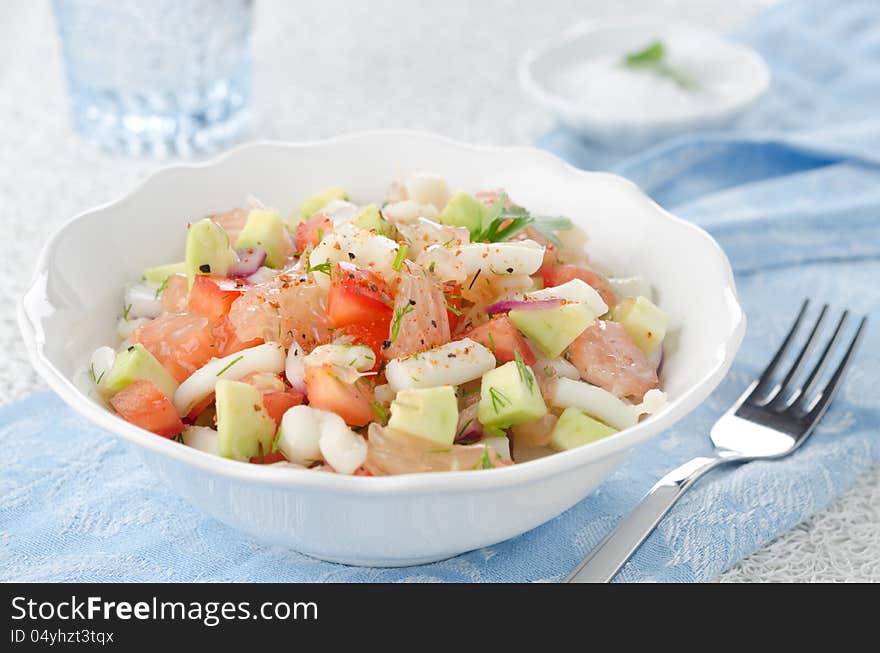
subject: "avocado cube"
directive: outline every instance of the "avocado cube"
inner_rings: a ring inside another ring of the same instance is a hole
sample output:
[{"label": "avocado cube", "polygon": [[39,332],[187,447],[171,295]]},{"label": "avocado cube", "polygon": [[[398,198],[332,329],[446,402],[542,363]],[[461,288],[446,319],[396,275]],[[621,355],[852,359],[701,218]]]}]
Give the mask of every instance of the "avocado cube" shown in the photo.
[{"label": "avocado cube", "polygon": [[485,426],[491,428],[505,428],[541,418],[547,413],[547,408],[533,373],[520,359],[507,363],[484,374],[482,378],[480,399],[478,409],[478,419]]},{"label": "avocado cube", "polygon": [[101,386],[104,392],[111,396],[119,392],[135,381],[142,380],[149,380],[164,393],[169,399],[173,398],[178,386],[177,382],[174,378],[164,367],[142,344],[138,343],[117,355],[113,365],[102,380]]},{"label": "avocado cube", "polygon": [[186,263],[180,262],[145,269],[143,272],[143,279],[147,281],[163,284],[167,278],[176,274],[186,274]]},{"label": "avocado cube", "polygon": [[237,261],[237,255],[230,245],[227,234],[223,228],[209,218],[205,218],[190,225],[187,234],[185,254],[185,269],[191,289],[196,275],[207,275],[226,276],[230,267]]},{"label": "avocado cube", "polygon": [[550,446],[558,451],[573,449],[599,440],[618,432],[617,430],[585,414],[576,408],[568,407],[560,416],[552,432]]},{"label": "avocado cube", "polygon": [[571,303],[556,307],[543,309],[515,309],[510,311],[508,315],[510,319],[519,330],[532,341],[550,358],[557,358],[594,320],[593,312],[584,303]]},{"label": "avocado cube", "polygon": [[301,206],[298,213],[304,220],[319,212],[331,201],[335,199],[343,200],[347,201],[349,198],[347,193],[344,189],[337,187],[331,187],[322,190],[306,199]]},{"label": "avocado cube", "polygon": [[392,232],[392,228],[389,222],[383,218],[382,214],[376,206],[372,204],[366,207],[352,220],[352,224],[362,229],[374,231],[379,234],[389,236]]},{"label": "avocado cube", "polygon": [[265,266],[277,269],[281,268],[285,265],[288,246],[288,235],[281,216],[276,210],[251,209],[245,224],[236,242],[236,248],[259,247],[266,251]]},{"label": "avocado cube", "polygon": [[627,333],[641,350],[647,355],[652,353],[665,337],[668,325],[668,318],[665,313],[650,300],[642,295],[634,299],[630,297],[622,301],[613,311],[613,320],[621,324]]},{"label": "avocado cube", "polygon": [[242,461],[270,452],[276,429],[275,423],[264,407],[260,391],[255,386],[245,383],[221,378],[215,385],[215,397],[217,428],[217,443],[219,454],[224,457]]},{"label": "avocado cube", "polygon": [[448,385],[429,388],[407,390],[399,391],[391,405],[391,416],[388,423],[389,427],[436,443],[442,446],[451,446],[454,442],[458,420],[458,405],[453,386]]},{"label": "avocado cube", "polygon": [[467,227],[473,233],[481,228],[486,209],[482,203],[471,195],[465,192],[457,192],[451,197],[446,206],[436,219],[442,224]]}]

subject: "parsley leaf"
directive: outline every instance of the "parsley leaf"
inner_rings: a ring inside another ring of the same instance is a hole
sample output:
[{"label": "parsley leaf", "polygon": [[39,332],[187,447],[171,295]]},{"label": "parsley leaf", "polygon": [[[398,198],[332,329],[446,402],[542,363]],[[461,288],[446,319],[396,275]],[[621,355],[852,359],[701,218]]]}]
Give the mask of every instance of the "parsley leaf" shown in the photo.
[{"label": "parsley leaf", "polygon": [[670,66],[666,59],[666,49],[662,41],[658,40],[650,44],[644,49],[624,55],[623,66],[637,70],[644,70],[669,79],[685,90],[692,90],[698,87],[697,81]]},{"label": "parsley leaf", "polygon": [[328,258],[324,263],[318,264],[314,266],[308,265],[306,272],[309,273],[316,272],[320,272],[330,276],[332,266]]},{"label": "parsley leaf", "polygon": [[234,359],[219,371],[215,374],[218,377],[238,362],[242,360],[245,357],[242,355]]},{"label": "parsley leaf", "polygon": [[395,271],[400,271],[404,261],[408,254],[409,249],[408,245],[404,244],[399,246],[397,253],[394,260],[392,264],[392,269]]},{"label": "parsley leaf", "polygon": [[526,385],[530,392],[533,392],[534,388],[534,378],[530,369],[525,364],[519,352],[515,350],[514,355],[517,369],[522,382]]},{"label": "parsley leaf", "polygon": [[167,287],[170,278],[169,274],[163,281],[160,285],[155,292],[154,299],[159,299],[160,296]]},{"label": "parsley leaf", "polygon": [[390,338],[392,343],[395,342],[398,337],[402,318],[409,313],[415,310],[411,304],[406,304],[404,307],[396,309],[394,318],[391,329]]}]

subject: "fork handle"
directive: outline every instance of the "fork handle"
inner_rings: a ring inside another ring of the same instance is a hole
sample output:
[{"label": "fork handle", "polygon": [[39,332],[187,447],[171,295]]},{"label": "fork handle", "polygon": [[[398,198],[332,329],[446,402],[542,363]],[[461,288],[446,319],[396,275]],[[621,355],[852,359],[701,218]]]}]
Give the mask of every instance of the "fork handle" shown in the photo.
[{"label": "fork handle", "polygon": [[588,556],[562,580],[567,583],[609,582],[638,548],[677,501],[694,482],[717,465],[733,461],[728,457],[697,457],[676,468],[657,482],[633,510],[622,518],[608,535],[592,550]]}]

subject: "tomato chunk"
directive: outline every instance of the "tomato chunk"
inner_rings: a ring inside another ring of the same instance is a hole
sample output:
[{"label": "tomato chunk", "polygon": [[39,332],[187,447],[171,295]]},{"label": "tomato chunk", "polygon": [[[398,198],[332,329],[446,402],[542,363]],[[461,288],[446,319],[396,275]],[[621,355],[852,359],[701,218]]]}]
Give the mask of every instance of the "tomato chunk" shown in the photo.
[{"label": "tomato chunk", "polygon": [[353,426],[363,426],[372,421],[374,414],[371,404],[374,398],[372,386],[363,378],[354,384],[344,383],[333,372],[332,365],[326,364],[322,366],[310,366],[306,368],[305,379],[309,404],[315,408],[333,412],[341,416],[346,423]]},{"label": "tomato chunk", "polygon": [[250,458],[249,462],[255,464],[272,464],[286,461],[286,459],[280,451],[263,454],[265,455]]},{"label": "tomato chunk", "polygon": [[393,304],[388,286],[378,275],[347,262],[339,262],[333,272],[328,301],[328,319],[332,327],[340,327],[352,324],[370,324],[384,321],[390,325]]},{"label": "tomato chunk", "polygon": [[300,405],[304,399],[302,394],[294,390],[290,390],[282,392],[265,392],[262,397],[264,407],[272,419],[275,420],[276,426],[280,426],[281,419],[286,411],[293,406]]},{"label": "tomato chunk", "polygon": [[526,365],[531,365],[537,360],[523,337],[507,315],[494,317],[488,322],[469,331],[466,336],[490,349],[499,362],[508,362],[515,359],[514,353],[518,352]]},{"label": "tomato chunk", "polygon": [[155,384],[147,380],[137,380],[116,394],[110,399],[110,403],[119,415],[124,419],[129,422],[163,437],[169,438],[183,431],[184,426],[173,405],[169,399]]},{"label": "tomato chunk", "polygon": [[189,311],[205,317],[212,321],[216,321],[228,314],[232,304],[242,293],[247,287],[245,283],[221,278],[197,275],[189,294],[188,305]]},{"label": "tomato chunk", "polygon": [[585,266],[579,266],[562,264],[543,266],[540,270],[545,287],[557,286],[574,279],[580,279],[595,289],[600,295],[610,311],[616,305],[617,299],[607,280],[604,276]]},{"label": "tomato chunk", "polygon": [[299,253],[303,252],[318,245],[323,236],[333,231],[333,223],[329,216],[319,213],[305,220],[297,225],[295,234],[297,249]]},{"label": "tomato chunk", "polygon": [[443,288],[443,292],[447,307],[447,314],[450,332],[454,333],[460,321],[462,313],[463,298],[461,294],[461,286],[453,282],[446,282]]},{"label": "tomato chunk", "polygon": [[376,367],[379,367],[382,356],[382,343],[389,338],[389,321],[385,320],[365,324],[351,324],[341,328],[339,334],[349,336],[352,340],[353,344],[362,344],[371,348],[376,355]]}]

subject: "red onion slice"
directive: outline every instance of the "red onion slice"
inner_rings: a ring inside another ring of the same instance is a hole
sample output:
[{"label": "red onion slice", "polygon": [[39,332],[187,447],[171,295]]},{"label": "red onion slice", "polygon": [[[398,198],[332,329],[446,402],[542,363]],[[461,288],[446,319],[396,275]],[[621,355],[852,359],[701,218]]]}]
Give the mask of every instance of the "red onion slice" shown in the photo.
[{"label": "red onion slice", "polygon": [[565,300],[558,298],[547,298],[549,299],[530,300],[506,300],[497,302],[489,306],[486,310],[489,315],[508,312],[515,309],[520,310],[537,310],[553,308],[563,305]]},{"label": "red onion slice", "polygon": [[240,278],[247,277],[255,273],[262,265],[266,258],[266,252],[263,248],[255,246],[253,247],[235,249],[238,256],[238,262],[231,266],[227,275],[231,278]]}]

